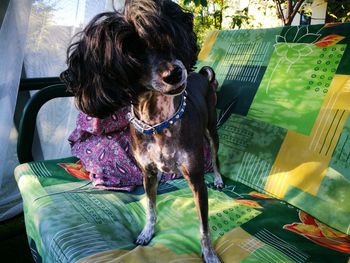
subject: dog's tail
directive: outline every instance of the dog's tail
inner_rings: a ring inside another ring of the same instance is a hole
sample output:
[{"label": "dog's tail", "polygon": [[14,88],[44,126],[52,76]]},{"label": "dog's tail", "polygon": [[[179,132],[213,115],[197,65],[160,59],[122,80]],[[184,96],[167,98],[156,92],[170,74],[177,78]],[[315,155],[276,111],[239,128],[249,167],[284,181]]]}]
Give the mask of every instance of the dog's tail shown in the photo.
[{"label": "dog's tail", "polygon": [[216,79],[216,75],[214,71],[211,67],[207,66],[205,66],[200,69],[199,73],[203,75],[208,78],[209,83],[211,90],[212,88],[211,97],[212,97],[210,103],[215,107],[217,104],[217,94],[218,82]]},{"label": "dog's tail", "polygon": [[211,83],[216,80],[216,76],[214,71],[211,67],[207,66],[203,66],[200,70],[199,73],[207,77],[209,81],[209,83]]}]

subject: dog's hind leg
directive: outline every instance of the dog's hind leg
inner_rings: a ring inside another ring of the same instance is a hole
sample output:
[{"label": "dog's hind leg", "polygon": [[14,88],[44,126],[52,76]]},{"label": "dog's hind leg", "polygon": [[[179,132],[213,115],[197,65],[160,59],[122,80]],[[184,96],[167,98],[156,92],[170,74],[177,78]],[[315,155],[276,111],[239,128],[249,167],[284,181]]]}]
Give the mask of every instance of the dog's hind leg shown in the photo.
[{"label": "dog's hind leg", "polygon": [[205,135],[208,141],[209,141],[211,152],[212,163],[214,174],[214,185],[217,189],[221,189],[225,186],[224,185],[221,174],[220,173],[219,167],[218,152],[218,136],[217,132],[214,127],[211,133],[207,128]]},{"label": "dog's hind leg", "polygon": [[202,254],[203,258],[206,263],[221,263],[211,243],[210,235],[209,231],[208,222],[208,194],[204,179],[204,171],[189,171],[186,166],[182,165],[181,170],[182,173],[193,193],[194,198],[200,223],[200,238],[202,250]]},{"label": "dog's hind leg", "polygon": [[136,244],[141,245],[147,245],[152,238],[154,234],[154,232],[156,221],[156,199],[158,183],[158,175],[152,172],[144,172],[143,181],[145,191],[147,200],[146,223],[142,231],[139,235],[135,242]]},{"label": "dog's hind leg", "polygon": [[207,77],[209,82],[210,87],[206,96],[206,100],[208,112],[208,124],[207,128],[205,132],[205,136],[209,142],[211,151],[212,163],[213,168],[215,177],[214,180],[214,184],[217,189],[223,189],[224,185],[220,172],[219,167],[218,153],[219,143],[219,139],[217,131],[217,120],[216,111],[215,107],[217,99],[216,91],[218,87],[218,82],[216,79],[214,70],[210,67],[204,65],[199,72],[201,74]]}]

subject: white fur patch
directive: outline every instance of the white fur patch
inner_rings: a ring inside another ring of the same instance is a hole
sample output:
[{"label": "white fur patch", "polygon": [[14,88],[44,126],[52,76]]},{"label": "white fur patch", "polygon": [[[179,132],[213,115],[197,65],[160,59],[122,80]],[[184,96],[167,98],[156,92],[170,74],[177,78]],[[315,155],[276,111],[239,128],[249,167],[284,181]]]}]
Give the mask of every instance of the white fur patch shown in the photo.
[{"label": "white fur patch", "polygon": [[163,131],[165,136],[170,137],[172,137],[172,134],[169,129],[164,129]]}]

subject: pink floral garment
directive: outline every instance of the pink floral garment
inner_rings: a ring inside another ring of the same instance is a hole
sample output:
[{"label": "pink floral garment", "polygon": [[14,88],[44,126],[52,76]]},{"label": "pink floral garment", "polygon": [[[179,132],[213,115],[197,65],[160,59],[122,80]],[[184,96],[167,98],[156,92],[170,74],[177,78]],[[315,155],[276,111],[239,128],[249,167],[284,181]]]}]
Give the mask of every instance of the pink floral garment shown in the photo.
[{"label": "pink floral garment", "polygon": [[[136,187],[143,184],[142,173],[137,165],[132,153],[129,128],[129,123],[126,116],[130,108],[125,107],[105,119],[94,118],[80,112],[77,118],[77,127],[71,134],[68,139],[70,143],[73,155],[80,159],[84,167],[90,174],[90,179],[95,187],[103,189],[132,191]],[[206,160],[205,171],[208,172],[212,170],[210,149],[207,141],[205,144],[205,158]],[[163,174],[161,181],[165,181],[180,178],[182,175],[174,174]]]}]

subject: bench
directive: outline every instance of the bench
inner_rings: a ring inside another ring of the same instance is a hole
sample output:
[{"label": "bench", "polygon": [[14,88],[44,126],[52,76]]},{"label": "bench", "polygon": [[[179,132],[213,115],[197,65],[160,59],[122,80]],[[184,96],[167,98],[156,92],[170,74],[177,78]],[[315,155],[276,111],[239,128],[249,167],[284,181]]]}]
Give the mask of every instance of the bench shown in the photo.
[{"label": "bench", "polygon": [[[218,128],[220,139],[219,153],[225,186],[221,192],[214,189],[211,174],[206,175],[209,197],[209,223],[214,246],[222,262],[348,262],[350,253],[350,70],[350,23],[250,30],[224,31],[212,31],[207,38],[200,53],[197,66],[210,65],[215,69],[220,86],[218,92]],[[15,170],[15,176],[22,195],[28,240],[35,262],[201,262],[197,214],[191,192],[183,178],[159,184],[157,203],[158,219],[155,236],[148,246],[136,246],[133,242],[143,227],[145,218],[145,201],[143,188],[139,187],[131,193],[107,191],[92,188],[88,180],[88,175],[77,158],[72,157],[58,160],[32,161],[31,142],[36,113],[42,104],[56,96],[68,96],[63,85],[56,85],[42,90],[30,101],[22,118],[18,152],[21,163]]]}]

